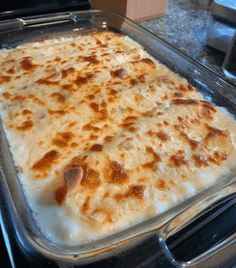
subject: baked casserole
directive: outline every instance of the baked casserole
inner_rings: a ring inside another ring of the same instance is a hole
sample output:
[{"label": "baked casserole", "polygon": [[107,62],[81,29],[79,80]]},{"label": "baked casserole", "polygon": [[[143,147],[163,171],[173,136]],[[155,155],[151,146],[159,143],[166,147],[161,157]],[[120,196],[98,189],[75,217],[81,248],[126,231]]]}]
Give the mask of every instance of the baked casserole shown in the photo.
[{"label": "baked casserole", "polygon": [[3,125],[25,194],[33,213],[37,224],[43,233],[50,239],[57,242],[77,244],[83,241],[93,240],[118,231],[159,214],[202,189],[211,185],[234,167],[236,151],[235,146],[236,122],[229,113],[207,101],[192,85],[160,63],[150,55],[138,44],[126,36],[109,31],[91,31],[74,36],[29,43],[12,49],[0,51],[0,108]]}]

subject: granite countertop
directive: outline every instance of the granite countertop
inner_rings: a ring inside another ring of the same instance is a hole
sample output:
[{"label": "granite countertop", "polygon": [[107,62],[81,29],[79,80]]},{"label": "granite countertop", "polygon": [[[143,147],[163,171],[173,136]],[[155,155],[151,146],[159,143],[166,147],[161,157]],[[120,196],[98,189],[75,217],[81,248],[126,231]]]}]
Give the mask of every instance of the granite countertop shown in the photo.
[{"label": "granite countertop", "polygon": [[189,0],[169,0],[168,10],[166,16],[161,18],[140,22],[141,25],[146,28],[188,55],[216,72],[220,75],[225,77],[221,69],[225,54],[207,46],[206,43],[207,29],[212,17],[206,6],[197,4],[197,1]]}]

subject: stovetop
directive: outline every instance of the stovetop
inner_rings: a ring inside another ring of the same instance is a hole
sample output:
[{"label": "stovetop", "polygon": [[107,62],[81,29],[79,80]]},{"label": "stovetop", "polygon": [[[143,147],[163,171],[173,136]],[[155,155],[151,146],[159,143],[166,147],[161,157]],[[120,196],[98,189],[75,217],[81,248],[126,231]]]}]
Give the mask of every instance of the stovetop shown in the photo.
[{"label": "stovetop", "polygon": [[0,7],[0,20],[4,20],[13,18],[21,16],[28,16],[42,14],[58,12],[66,11],[81,10],[85,10],[90,8],[89,0],[19,0],[9,0],[5,1],[2,1]]}]

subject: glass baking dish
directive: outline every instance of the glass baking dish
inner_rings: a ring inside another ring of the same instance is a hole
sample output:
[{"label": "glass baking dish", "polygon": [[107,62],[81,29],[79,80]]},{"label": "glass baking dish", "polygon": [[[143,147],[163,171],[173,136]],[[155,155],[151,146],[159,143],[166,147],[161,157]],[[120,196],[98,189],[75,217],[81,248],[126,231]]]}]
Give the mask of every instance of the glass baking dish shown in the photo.
[{"label": "glass baking dish", "polygon": [[[0,159],[1,163],[0,174],[0,199],[2,207],[1,224],[4,230],[5,224],[12,224],[16,238],[24,250],[29,253],[35,253],[58,262],[72,264],[82,264],[92,262],[133,246],[149,236],[157,235],[168,257],[179,266],[190,266],[200,263],[236,241],[236,235],[234,234],[194,259],[185,263],[175,260],[165,242],[169,236],[173,235],[195,219],[204,211],[211,208],[216,202],[236,192],[236,169],[230,174],[224,177],[213,186],[203,191],[161,214],[127,229],[105,238],[77,246],[63,246],[52,242],[42,235],[36,225],[31,211],[25,199],[9,149],[1,126]],[[236,88],[205,67],[196,62],[167,43],[123,16],[114,13],[99,11],[78,11],[80,12],[57,13],[40,16],[28,17],[5,21],[0,23],[0,43],[2,49],[14,47],[20,44],[33,41],[71,35],[77,32],[92,29],[106,29],[127,35],[143,46],[150,54],[172,70],[185,78],[204,95],[207,100],[225,108],[232,114],[236,116]],[[11,220],[6,221],[7,217]]]}]

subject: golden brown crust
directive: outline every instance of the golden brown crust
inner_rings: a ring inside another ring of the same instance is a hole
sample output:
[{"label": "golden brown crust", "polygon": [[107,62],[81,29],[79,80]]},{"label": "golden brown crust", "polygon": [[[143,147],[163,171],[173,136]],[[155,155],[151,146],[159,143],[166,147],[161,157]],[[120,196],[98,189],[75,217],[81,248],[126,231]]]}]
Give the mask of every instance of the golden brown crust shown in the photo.
[{"label": "golden brown crust", "polygon": [[[138,219],[143,215],[153,215],[158,212],[159,204],[183,198],[184,192],[180,189],[186,181],[198,190],[198,175],[209,169],[213,170],[224,165],[229,160],[234,147],[231,137],[232,132],[226,125],[221,126],[219,109],[207,101],[186,81],[159,63],[144,51],[142,47],[126,37],[107,31],[95,31],[70,38],[66,38],[60,41],[52,39],[52,44],[43,41],[39,44],[32,43],[24,48],[19,47],[10,52],[0,52],[0,83],[3,90],[0,96],[3,104],[4,122],[10,134],[14,137],[12,141],[18,163],[29,180],[38,178],[53,186],[54,200],[78,220],[82,220],[92,228],[106,228],[120,222],[124,217]],[[20,156],[22,147],[25,147],[25,158]]]}]

